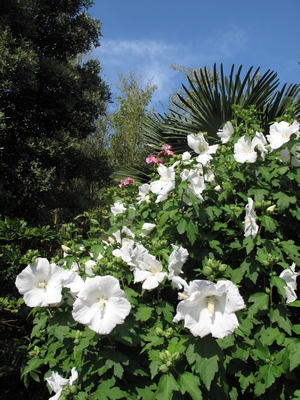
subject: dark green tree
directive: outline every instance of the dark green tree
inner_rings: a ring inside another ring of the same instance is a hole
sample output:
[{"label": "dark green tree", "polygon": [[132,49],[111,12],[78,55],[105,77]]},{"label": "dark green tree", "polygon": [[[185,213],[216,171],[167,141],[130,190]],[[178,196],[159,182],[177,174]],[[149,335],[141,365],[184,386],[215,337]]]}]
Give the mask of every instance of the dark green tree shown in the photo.
[{"label": "dark green tree", "polygon": [[[1,213],[13,217],[21,217],[31,222],[49,222],[52,211],[67,207],[71,214],[80,211],[80,206],[76,198],[78,194],[75,182],[82,179],[88,183],[93,181],[104,182],[109,174],[105,154],[98,149],[94,153],[83,151],[83,143],[95,130],[95,121],[105,114],[107,104],[110,100],[110,93],[107,85],[101,77],[101,68],[98,61],[90,59],[85,62],[79,62],[79,56],[100,45],[100,22],[90,17],[87,11],[93,2],[88,0],[0,0],[0,110],[2,114],[0,130],[0,205]],[[91,172],[97,165],[97,171]]]}]

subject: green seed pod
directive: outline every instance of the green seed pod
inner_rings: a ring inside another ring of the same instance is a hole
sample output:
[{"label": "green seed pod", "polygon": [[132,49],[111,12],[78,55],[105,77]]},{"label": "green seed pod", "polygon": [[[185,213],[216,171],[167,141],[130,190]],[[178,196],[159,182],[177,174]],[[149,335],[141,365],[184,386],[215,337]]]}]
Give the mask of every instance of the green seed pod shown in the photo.
[{"label": "green seed pod", "polygon": [[165,337],[168,338],[172,337],[173,333],[173,329],[172,328],[168,328],[165,332]]},{"label": "green seed pod", "polygon": [[159,336],[164,336],[164,332],[163,331],[160,327],[156,327],[156,334]]},{"label": "green seed pod", "polygon": [[178,352],[176,352],[172,354],[171,359],[174,361],[178,360],[180,357],[180,353]]},{"label": "green seed pod", "polygon": [[223,272],[227,269],[227,265],[225,264],[221,264],[218,269],[220,271],[218,272]]},{"label": "green seed pod", "polygon": [[213,271],[211,267],[207,265],[205,266],[204,266],[202,271],[205,276],[207,276],[211,275]]},{"label": "green seed pod", "polygon": [[159,368],[160,371],[164,373],[167,373],[169,370],[168,366],[166,364],[162,364]]},{"label": "green seed pod", "polygon": [[72,394],[76,394],[77,392],[77,387],[74,385],[73,384],[70,388],[70,393]]}]

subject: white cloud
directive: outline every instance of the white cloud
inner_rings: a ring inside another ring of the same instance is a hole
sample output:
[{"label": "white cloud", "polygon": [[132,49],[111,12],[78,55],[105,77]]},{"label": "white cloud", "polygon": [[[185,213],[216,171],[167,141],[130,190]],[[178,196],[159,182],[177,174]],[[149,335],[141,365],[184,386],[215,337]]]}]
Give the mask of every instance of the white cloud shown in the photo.
[{"label": "white cloud", "polygon": [[192,38],[190,42],[177,44],[169,44],[163,41],[158,41],[145,39],[129,40],[122,40],[102,39],[100,48],[94,50],[93,56],[99,59],[108,83],[111,84],[118,81],[118,77],[117,73],[120,72],[126,75],[131,70],[143,76],[145,82],[152,81],[158,88],[153,97],[154,102],[162,102],[166,104],[169,96],[173,90],[181,86],[181,83],[185,83],[185,78],[179,73],[169,68],[171,64],[194,67],[212,67],[214,63],[219,63],[224,62],[234,56],[238,51],[244,51],[245,43],[245,34],[234,27],[228,31],[221,33],[217,31],[213,37],[204,37]]}]

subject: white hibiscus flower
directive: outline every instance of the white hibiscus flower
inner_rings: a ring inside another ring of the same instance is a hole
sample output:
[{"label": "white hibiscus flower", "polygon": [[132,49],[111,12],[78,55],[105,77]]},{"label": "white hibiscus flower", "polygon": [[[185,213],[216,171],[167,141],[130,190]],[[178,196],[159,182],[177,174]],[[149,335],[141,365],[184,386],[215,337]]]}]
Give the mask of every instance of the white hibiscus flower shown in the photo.
[{"label": "white hibiscus flower", "polygon": [[245,304],[236,286],[230,281],[219,281],[216,283],[204,280],[196,280],[191,282],[186,293],[182,298],[186,298],[180,302],[177,307],[177,314],[172,321],[177,322],[184,319],[184,326],[190,330],[193,335],[203,337],[211,333],[213,337],[222,338],[232,333],[239,325],[235,312],[244,308]]},{"label": "white hibiscus flower", "polygon": [[125,297],[125,292],[120,288],[119,281],[112,276],[107,276],[98,276],[91,278],[87,278],[82,288],[77,296],[77,300],[74,302],[72,314],[74,319],[78,322],[88,326],[92,330],[100,334],[108,334],[114,329],[117,324],[123,324],[126,317],[130,313],[131,305]]},{"label": "white hibiscus flower", "polygon": [[37,258],[35,263],[29,264],[17,277],[15,283],[19,291],[24,297],[24,301],[28,307],[34,307],[38,306],[42,307],[46,307],[52,304],[56,304],[60,302],[62,298],[62,282],[65,277],[66,270],[57,266],[56,264],[50,264],[46,258]]}]

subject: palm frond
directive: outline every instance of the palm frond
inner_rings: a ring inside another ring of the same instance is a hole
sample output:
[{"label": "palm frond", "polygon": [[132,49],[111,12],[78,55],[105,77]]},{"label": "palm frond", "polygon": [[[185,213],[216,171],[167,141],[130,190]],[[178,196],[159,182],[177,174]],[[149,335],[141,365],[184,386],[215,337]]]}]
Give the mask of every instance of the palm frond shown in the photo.
[{"label": "palm frond", "polygon": [[[212,71],[206,68],[195,70],[193,80],[187,75],[188,86],[182,85],[183,95],[178,94],[178,101],[170,108],[169,113],[164,115],[156,114],[146,117],[143,125],[143,129],[147,144],[152,152],[159,151],[161,144],[166,143],[172,145],[174,152],[179,153],[189,150],[186,139],[188,134],[196,134],[200,132],[206,132],[210,138],[218,139],[217,132],[227,121],[233,118],[233,105],[239,105],[244,108],[255,105],[256,109],[261,112],[261,120],[262,126],[266,132],[269,126],[276,118],[284,115],[288,109],[293,107],[295,118],[300,114],[300,102],[297,98],[300,91],[300,85],[296,84],[287,86],[286,84],[278,91],[279,81],[276,72],[269,70],[261,75],[259,67],[253,73],[253,67],[249,68],[242,77],[242,65],[237,69],[232,65],[229,75],[225,76],[222,63],[219,72],[215,63]],[[146,170],[142,171],[141,167],[127,169],[122,171],[123,177],[136,175],[138,178],[137,170],[141,171],[141,180],[147,174]]]}]

